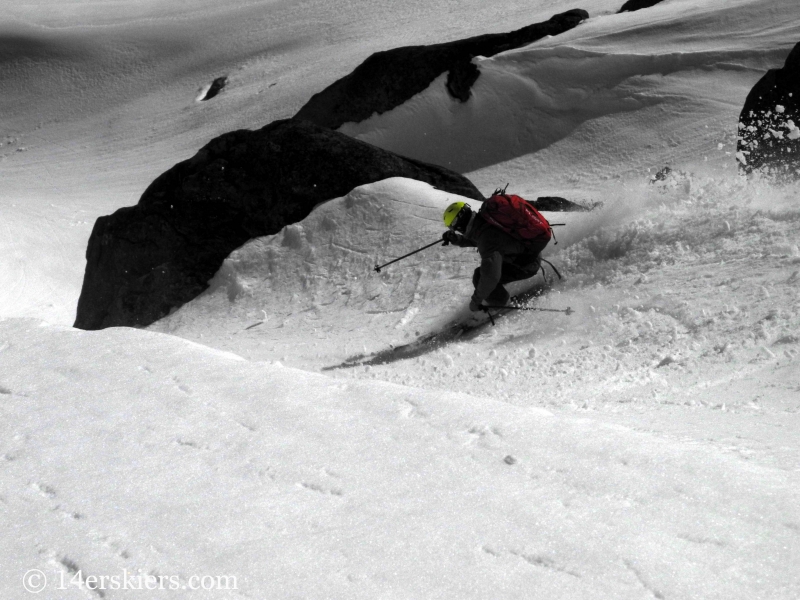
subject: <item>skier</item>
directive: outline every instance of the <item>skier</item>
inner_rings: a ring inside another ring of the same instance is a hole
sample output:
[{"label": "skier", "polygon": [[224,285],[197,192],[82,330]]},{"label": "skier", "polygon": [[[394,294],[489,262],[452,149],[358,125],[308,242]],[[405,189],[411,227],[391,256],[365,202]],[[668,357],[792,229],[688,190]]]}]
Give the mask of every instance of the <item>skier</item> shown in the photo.
[{"label": "skier", "polygon": [[[482,212],[475,212],[465,202],[453,202],[445,211],[443,217],[444,223],[447,228],[442,237],[445,245],[451,244],[461,247],[477,247],[481,260],[480,266],[475,269],[473,276],[474,293],[471,298],[469,308],[474,312],[484,310],[483,302],[491,306],[505,306],[511,297],[504,284],[534,277],[541,267],[539,255],[543,246],[532,245],[515,238],[497,224],[492,224]],[[546,244],[550,238],[548,231]]]}]

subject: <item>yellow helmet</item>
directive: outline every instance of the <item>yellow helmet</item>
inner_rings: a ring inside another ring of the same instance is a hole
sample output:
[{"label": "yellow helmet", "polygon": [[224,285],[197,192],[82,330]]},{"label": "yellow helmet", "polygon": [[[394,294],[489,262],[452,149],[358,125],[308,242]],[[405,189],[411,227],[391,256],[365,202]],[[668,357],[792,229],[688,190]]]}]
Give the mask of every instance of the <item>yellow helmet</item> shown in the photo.
[{"label": "yellow helmet", "polygon": [[444,213],[443,218],[444,223],[446,227],[451,228],[455,223],[458,216],[467,204],[464,202],[455,202],[448,206]]}]

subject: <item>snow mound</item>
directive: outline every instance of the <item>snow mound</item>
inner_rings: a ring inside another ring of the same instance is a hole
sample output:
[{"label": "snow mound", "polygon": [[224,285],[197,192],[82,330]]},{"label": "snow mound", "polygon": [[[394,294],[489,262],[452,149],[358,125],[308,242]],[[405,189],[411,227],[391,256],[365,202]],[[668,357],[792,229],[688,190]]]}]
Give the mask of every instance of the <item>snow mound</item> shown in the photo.
[{"label": "snow mound", "polygon": [[[350,331],[367,328],[371,333],[367,349],[401,341],[415,332],[444,322],[462,308],[471,293],[470,276],[476,265],[474,256],[459,249],[435,246],[375,273],[374,267],[441,239],[444,230],[441,219],[444,209],[454,201],[466,201],[477,208],[477,202],[432,188],[427,184],[399,177],[358,188],[344,197],[321,204],[302,222],[286,227],[278,234],[252,240],[230,255],[211,282],[208,291],[150,328],[199,339],[201,334],[224,340],[223,331],[257,340],[259,344],[268,344],[275,339],[297,339],[299,344],[318,348],[308,358],[314,363],[334,350],[341,352]],[[349,347],[346,352],[361,351],[365,348]]]}]

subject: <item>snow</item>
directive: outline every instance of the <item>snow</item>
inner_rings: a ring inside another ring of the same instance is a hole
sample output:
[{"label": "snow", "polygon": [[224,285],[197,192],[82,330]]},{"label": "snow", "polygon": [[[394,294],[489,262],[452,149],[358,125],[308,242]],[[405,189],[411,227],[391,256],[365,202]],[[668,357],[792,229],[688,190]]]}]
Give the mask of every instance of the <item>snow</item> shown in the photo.
[{"label": "snow", "polygon": [[[50,599],[217,596],[227,598],[798,598],[800,556],[800,300],[799,188],[737,175],[738,114],[749,89],[767,69],[780,66],[800,35],[800,21],[791,0],[667,0],[650,9],[615,16],[621,1],[585,1],[592,18],[571,32],[477,62],[482,74],[467,105],[447,98],[441,80],[397,110],[343,129],[368,141],[466,170],[485,194],[499,185],[528,197],[553,194],[603,205],[590,213],[546,214],[561,226],[545,254],[565,276],[528,308],[573,308],[573,315],[532,311],[510,314],[476,336],[404,361],[325,371],[351,357],[396,346],[469,315],[466,306],[478,255],[468,249],[436,246],[375,273],[374,267],[440,238],[442,209],[459,197],[399,177],[363,187],[317,207],[305,221],[243,245],[226,260],[207,292],[148,329],[113,328],[91,333],[70,328],[84,268],[83,253],[95,218],[135,202],[151,179],[219,133],[291,115],[308,98],[378,49],[517,28],[565,9],[555,0],[482,2],[228,2],[35,1],[4,8],[0,72],[10,91],[3,98],[0,283],[0,589],[4,598],[30,598],[22,579],[39,569],[50,584],[38,597]],[[235,577],[236,589],[190,590],[193,577]],[[112,584],[127,575],[168,584],[159,594]],[[792,139],[800,130],[775,107],[775,132]],[[209,103],[194,99],[220,75],[229,85]]]},{"label": "snow", "polygon": [[[340,131],[384,148],[461,171],[471,171],[519,157],[527,161],[539,155],[531,154],[570,136],[583,146],[587,143],[580,126],[602,116],[626,124],[629,115],[640,135],[626,136],[624,152],[652,157],[655,152],[637,148],[642,133],[675,121],[686,123],[686,115],[656,116],[662,112],[730,113],[735,120],[752,85],[763,75],[767,61],[774,61],[796,42],[798,22],[796,17],[768,35],[754,34],[750,20],[773,7],[787,7],[786,1],[721,3],[674,2],[671,13],[651,11],[594,17],[569,32],[490,58],[477,57],[474,61],[482,74],[472,89],[473,97],[465,104],[451,100],[446,91],[443,76],[401,107],[358,124],[345,124]],[[705,34],[727,24],[726,37]],[[681,143],[682,156],[694,150]],[[698,90],[698,72],[702,73],[703,86]]]},{"label": "snow", "polygon": [[[478,209],[478,202],[432,189],[428,184],[397,177],[356,189],[345,197],[322,204],[303,223],[286,227],[281,233],[253,240],[232,253],[212,281],[209,290],[188,305],[152,326],[153,330],[188,335],[201,342],[207,338],[222,340],[229,338],[238,351],[273,360],[279,359],[289,364],[322,367],[355,351],[378,351],[388,343],[403,343],[416,328],[436,329],[454,317],[444,309],[453,305],[452,298],[468,296],[475,257],[440,245],[375,274],[375,266],[442,238],[441,214],[452,201],[463,200]],[[367,324],[370,332],[367,338],[359,334]]]},{"label": "snow", "polygon": [[488,399],[377,382],[341,381],[272,364],[249,361],[172,337],[122,328],[89,333],[16,318],[0,323],[1,336],[13,342],[4,352],[4,519],[3,556],[10,558],[3,586],[18,598],[19,576],[28,568],[42,568],[57,583],[59,570],[80,570],[84,577],[129,571],[178,577],[184,585],[193,574],[235,575],[242,596],[371,598],[384,594],[402,597],[532,597],[577,597],[638,598],[647,593],[660,597],[756,597],[777,583],[797,585],[796,575],[784,568],[796,558],[798,489],[791,487],[793,472],[750,463],[710,446],[680,443],[624,428]]}]

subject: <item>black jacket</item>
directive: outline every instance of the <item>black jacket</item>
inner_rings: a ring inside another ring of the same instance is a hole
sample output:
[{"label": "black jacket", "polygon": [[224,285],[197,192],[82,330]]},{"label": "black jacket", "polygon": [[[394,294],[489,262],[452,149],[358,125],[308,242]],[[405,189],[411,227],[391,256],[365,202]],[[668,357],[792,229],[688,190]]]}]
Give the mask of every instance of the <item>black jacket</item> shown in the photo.
[{"label": "black jacket", "polygon": [[537,253],[533,253],[522,243],[500,229],[488,223],[477,213],[473,213],[465,232],[451,243],[463,247],[476,247],[481,257],[480,276],[472,300],[479,304],[494,290],[501,281],[504,264],[511,264],[530,273],[531,277],[541,268]]}]

